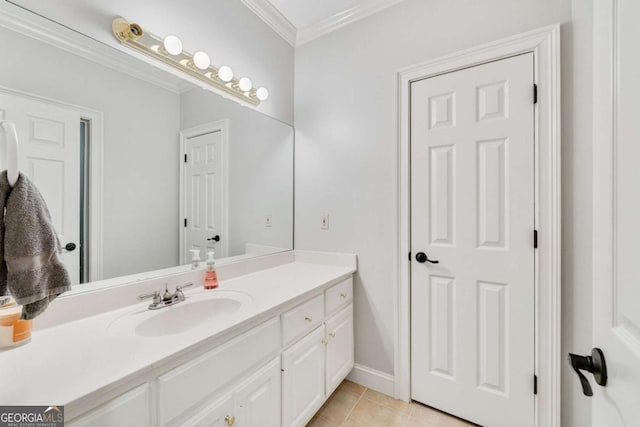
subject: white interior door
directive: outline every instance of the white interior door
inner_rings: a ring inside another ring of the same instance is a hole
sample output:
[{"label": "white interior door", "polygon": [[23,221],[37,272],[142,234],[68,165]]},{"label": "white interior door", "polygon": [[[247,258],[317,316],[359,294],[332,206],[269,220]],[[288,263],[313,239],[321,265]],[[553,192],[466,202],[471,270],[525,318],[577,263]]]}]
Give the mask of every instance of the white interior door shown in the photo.
[{"label": "white interior door", "polygon": [[411,382],[413,399],[474,422],[489,426],[532,426],[534,422],[534,147],[533,54],[529,53],[415,82],[411,86]]},{"label": "white interior door", "polygon": [[190,260],[189,250],[195,248],[200,249],[203,260],[207,250],[214,250],[217,258],[226,256],[223,241],[226,237],[223,232],[223,211],[224,207],[223,196],[224,180],[222,172],[223,160],[223,131],[219,130],[201,134],[186,138],[185,146],[186,160],[184,171],[185,175],[183,181],[185,187],[184,192],[186,196],[185,206],[186,231],[185,235],[184,256],[186,261]]},{"label": "white interior door", "polygon": [[70,243],[76,244],[76,248],[72,250],[63,249],[62,259],[74,284],[80,283],[80,252],[79,248],[80,230],[80,113],[43,101],[30,98],[12,95],[0,92],[0,116],[15,123],[19,139],[20,169],[38,188],[47,204],[55,228],[63,248]]},{"label": "white interior door", "polygon": [[640,3],[636,0],[605,0],[594,3],[595,30],[594,73],[595,80],[594,105],[594,209],[593,281],[594,346],[603,350],[608,370],[608,379],[605,387],[598,386],[590,374],[586,373],[594,393],[593,410],[593,426],[639,426],[640,422],[640,277],[638,270],[638,257],[640,253],[640,192],[638,188],[640,163],[640,57],[637,44],[640,39]]}]

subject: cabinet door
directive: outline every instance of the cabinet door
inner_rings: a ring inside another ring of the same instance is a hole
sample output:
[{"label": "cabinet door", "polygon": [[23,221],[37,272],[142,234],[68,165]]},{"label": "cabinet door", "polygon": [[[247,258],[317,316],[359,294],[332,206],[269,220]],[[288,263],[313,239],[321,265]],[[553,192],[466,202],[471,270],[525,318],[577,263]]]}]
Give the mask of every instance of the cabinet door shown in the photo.
[{"label": "cabinet door", "polygon": [[239,386],[234,393],[234,402],[236,421],[237,427],[251,427],[255,426],[266,427],[280,427],[281,415],[281,377],[280,358],[278,357]]},{"label": "cabinet door", "polygon": [[326,361],[326,390],[327,394],[332,393],[335,389],[349,373],[354,365],[354,343],[353,320],[353,305],[350,305],[331,318],[326,323],[327,340]]},{"label": "cabinet door", "polygon": [[196,427],[227,427],[236,426],[236,421],[235,416],[233,413],[233,399],[231,394],[227,394],[213,402],[197,415],[183,423],[180,423],[181,426]]},{"label": "cabinet door", "polygon": [[283,427],[303,427],[308,422],[322,405],[325,394],[325,329],[323,324],[282,354],[283,382]]},{"label": "cabinet door", "polygon": [[142,427],[150,425],[150,396],[148,384],[144,384],[117,397],[94,410],[68,423],[67,426],[78,427],[110,427],[114,426],[129,427]]}]

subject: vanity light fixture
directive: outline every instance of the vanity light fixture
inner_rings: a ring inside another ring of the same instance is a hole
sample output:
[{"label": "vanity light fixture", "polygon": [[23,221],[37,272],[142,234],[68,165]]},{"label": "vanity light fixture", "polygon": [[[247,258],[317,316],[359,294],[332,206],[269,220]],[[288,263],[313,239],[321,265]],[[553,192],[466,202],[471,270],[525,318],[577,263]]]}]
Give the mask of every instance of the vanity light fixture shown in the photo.
[{"label": "vanity light fixture", "polygon": [[268,89],[261,87],[254,89],[252,81],[245,76],[235,81],[233,72],[229,66],[222,66],[218,68],[212,65],[208,54],[199,50],[192,55],[184,50],[181,40],[176,35],[168,35],[164,39],[145,31],[137,24],[129,22],[122,18],[116,18],[112,23],[112,29],[115,36],[123,45],[154,58],[210,85],[229,94],[233,95],[252,105],[258,105],[269,97]]}]

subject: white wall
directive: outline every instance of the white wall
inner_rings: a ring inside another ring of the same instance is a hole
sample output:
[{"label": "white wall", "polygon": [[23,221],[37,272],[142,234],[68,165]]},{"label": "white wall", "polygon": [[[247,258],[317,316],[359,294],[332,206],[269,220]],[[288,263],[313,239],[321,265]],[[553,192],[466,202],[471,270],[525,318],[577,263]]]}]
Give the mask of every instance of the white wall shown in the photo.
[{"label": "white wall", "polygon": [[67,52],[0,27],[0,56],[3,64],[0,68],[0,86],[22,91],[103,112],[104,135],[103,174],[104,191],[103,196],[103,262],[105,278],[158,269],[178,264],[178,210],[175,206],[178,199],[178,165],[179,95],[113,70],[99,65]]},{"label": "white wall", "polygon": [[35,0],[12,0],[16,3],[109,45],[131,52],[120,45],[111,32],[111,22],[117,15],[138,23],[145,29],[160,36],[175,34],[181,38],[187,51],[203,50],[209,53],[214,65],[220,66],[225,64],[231,66],[237,76],[249,76],[257,86],[266,86],[270,92],[270,99],[260,105],[259,110],[288,123],[293,123],[293,67],[294,49],[239,0],[191,0],[187,3],[173,0],[138,1],[120,0],[82,0],[58,0],[54,2]]},{"label": "white wall", "polygon": [[[582,26],[588,19],[582,11],[578,22],[572,23],[572,0],[408,0],[305,45],[296,49],[295,90],[296,163],[296,248],[358,253],[359,269],[355,284],[356,362],[392,375],[394,364],[394,315],[391,303],[397,286],[391,267],[394,257],[394,185],[396,137],[394,130],[394,73],[404,67],[497,39],[555,23],[562,23],[563,81],[563,189],[564,193],[563,250],[563,354],[569,351],[587,353],[590,348],[590,217],[590,142],[586,133],[590,116],[582,102],[589,102],[589,75],[580,68],[589,62],[589,52],[573,49],[575,39],[587,40],[588,36]],[[568,366],[563,363],[563,426],[590,425],[590,401],[582,396]],[[330,213],[330,230],[320,230],[319,219],[322,212]]]},{"label": "white wall", "polygon": [[[187,129],[210,122],[225,119],[229,120],[228,160],[229,166],[229,206],[228,211],[229,235],[229,257],[245,253],[245,245],[249,243],[287,249],[293,249],[293,165],[294,147],[293,128],[259,112],[243,107],[232,101],[225,100],[207,91],[196,88],[181,94],[181,129]],[[272,216],[272,227],[265,227],[265,217],[268,214]]]}]

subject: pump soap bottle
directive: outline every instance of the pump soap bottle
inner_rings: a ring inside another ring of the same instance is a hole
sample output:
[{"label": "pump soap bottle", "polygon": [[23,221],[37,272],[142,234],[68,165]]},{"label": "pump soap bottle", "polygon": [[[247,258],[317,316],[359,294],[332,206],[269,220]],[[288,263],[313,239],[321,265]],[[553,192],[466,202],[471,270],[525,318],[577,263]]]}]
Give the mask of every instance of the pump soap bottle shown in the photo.
[{"label": "pump soap bottle", "polygon": [[199,268],[200,262],[201,261],[200,254],[200,249],[194,248],[189,250],[192,256],[191,262],[193,271],[194,270],[198,268]]},{"label": "pump soap bottle", "polygon": [[214,289],[218,287],[218,282],[217,273],[215,269],[214,251],[209,251],[207,254],[207,259],[206,266],[207,264],[207,269],[205,277],[204,286],[205,289]]}]

